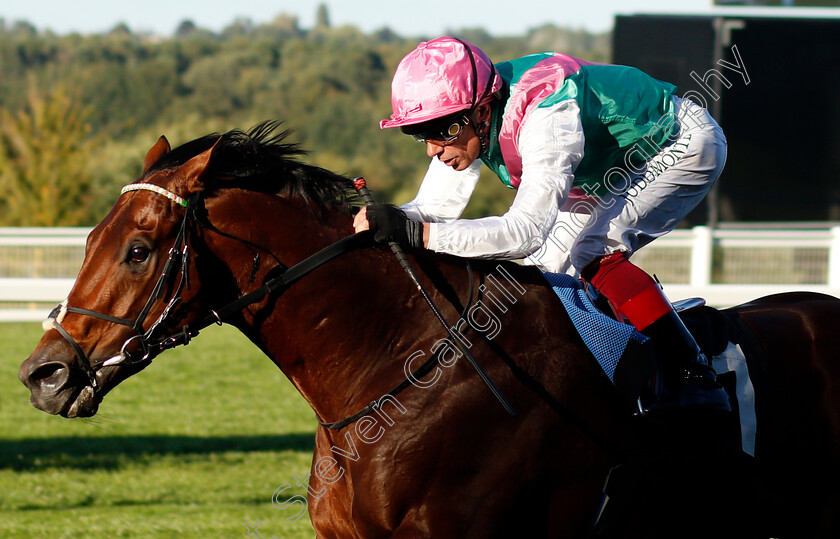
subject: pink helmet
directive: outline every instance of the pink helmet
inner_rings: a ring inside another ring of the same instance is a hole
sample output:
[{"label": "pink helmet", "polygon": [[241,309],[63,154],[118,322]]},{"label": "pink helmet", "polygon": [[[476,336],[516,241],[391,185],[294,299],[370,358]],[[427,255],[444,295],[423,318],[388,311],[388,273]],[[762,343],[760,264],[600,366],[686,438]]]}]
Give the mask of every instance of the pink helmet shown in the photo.
[{"label": "pink helmet", "polygon": [[427,42],[422,42],[400,62],[392,82],[392,103],[393,113],[389,119],[379,122],[382,129],[421,123],[461,111],[474,108],[492,98],[493,94],[501,89],[502,81],[488,57],[476,46],[455,38],[443,37]]}]

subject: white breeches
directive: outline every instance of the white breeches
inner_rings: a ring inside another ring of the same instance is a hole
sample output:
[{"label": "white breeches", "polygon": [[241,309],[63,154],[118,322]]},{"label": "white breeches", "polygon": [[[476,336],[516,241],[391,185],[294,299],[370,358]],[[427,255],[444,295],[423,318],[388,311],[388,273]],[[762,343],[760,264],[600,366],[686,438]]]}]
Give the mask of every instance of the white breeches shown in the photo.
[{"label": "white breeches", "polygon": [[675,114],[680,127],[678,139],[662,149],[646,163],[629,173],[616,170],[605,180],[610,192],[601,198],[570,198],[559,213],[555,224],[542,247],[527,259],[525,263],[536,265],[549,272],[577,275],[586,265],[597,257],[619,251],[625,251],[629,255],[659,237],[673,230],[679,223],[706,195],[721,173],[726,159],[727,145],[722,130],[705,109],[687,99],[676,98]]}]

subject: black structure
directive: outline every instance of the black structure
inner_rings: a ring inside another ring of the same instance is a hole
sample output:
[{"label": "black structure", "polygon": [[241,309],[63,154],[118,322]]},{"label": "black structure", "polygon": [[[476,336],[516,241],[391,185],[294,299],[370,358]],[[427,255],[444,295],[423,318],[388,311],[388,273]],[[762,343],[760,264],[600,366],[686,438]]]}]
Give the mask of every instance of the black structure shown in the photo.
[{"label": "black structure", "polygon": [[786,18],[780,9],[780,17],[736,16],[618,15],[613,36],[613,63],[636,66],[655,77],[679,85],[678,93],[706,106],[723,127],[730,145],[726,168],[712,195],[688,217],[689,224],[716,224],[720,221],[840,221],[840,18]]}]

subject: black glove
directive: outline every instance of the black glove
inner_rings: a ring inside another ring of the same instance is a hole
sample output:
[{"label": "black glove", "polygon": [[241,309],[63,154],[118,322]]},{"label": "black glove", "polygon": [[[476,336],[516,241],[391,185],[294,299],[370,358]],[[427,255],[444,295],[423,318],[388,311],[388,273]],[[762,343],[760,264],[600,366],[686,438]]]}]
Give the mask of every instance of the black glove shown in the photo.
[{"label": "black glove", "polygon": [[423,248],[423,227],[421,223],[409,219],[403,211],[394,205],[386,204],[374,204],[367,207],[366,214],[370,225],[370,229],[374,236],[374,240],[381,243],[395,242],[405,247]]}]

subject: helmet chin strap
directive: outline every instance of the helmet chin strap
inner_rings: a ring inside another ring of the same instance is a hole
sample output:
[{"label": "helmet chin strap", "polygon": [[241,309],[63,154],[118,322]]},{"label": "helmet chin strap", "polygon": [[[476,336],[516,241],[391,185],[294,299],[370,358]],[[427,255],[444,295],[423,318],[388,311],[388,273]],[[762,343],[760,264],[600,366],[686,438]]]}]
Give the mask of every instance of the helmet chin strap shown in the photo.
[{"label": "helmet chin strap", "polygon": [[474,56],[470,47],[467,43],[460,39],[453,38],[462,44],[467,54],[470,61],[472,72],[472,103],[468,113],[472,115],[484,99],[488,97],[492,89],[496,74],[496,70],[494,65],[490,62],[490,71],[485,88],[482,93],[480,99],[478,96],[478,72]]},{"label": "helmet chin strap", "polygon": [[489,139],[489,122],[483,121],[477,125],[478,129],[476,131],[478,137],[481,145],[481,152],[482,154],[486,153],[488,149]]},{"label": "helmet chin strap", "polygon": [[485,121],[478,122],[474,117],[482,103],[490,94],[496,75],[496,70],[494,65],[490,62],[490,71],[486,85],[480,97],[478,95],[478,72],[474,56],[469,45],[461,39],[454,38],[462,44],[470,60],[472,72],[472,101],[471,106],[467,114],[475,127],[474,130],[479,139],[481,147],[480,151],[480,155],[488,152],[489,140],[489,123]]},{"label": "helmet chin strap", "polygon": [[[474,131],[478,137],[480,142],[480,154],[487,153],[489,144],[490,124],[487,120],[478,120],[475,116],[479,113],[477,106],[476,110],[471,113],[470,118]],[[488,113],[492,116],[492,110]]]}]

